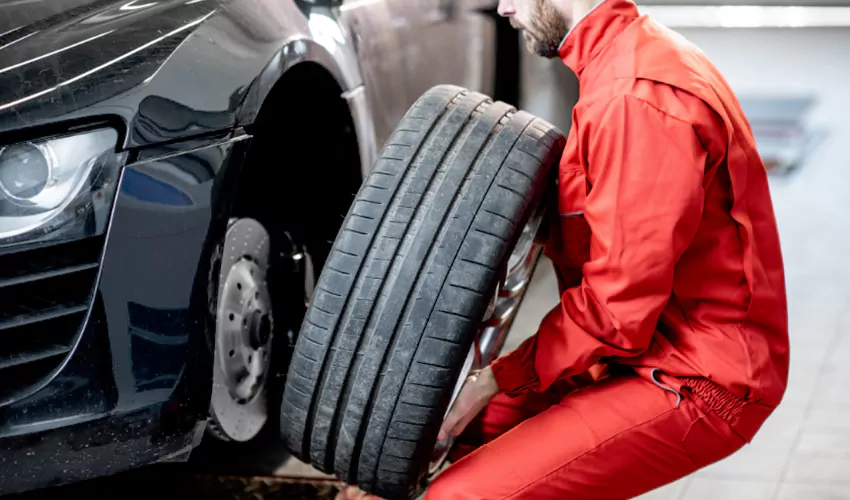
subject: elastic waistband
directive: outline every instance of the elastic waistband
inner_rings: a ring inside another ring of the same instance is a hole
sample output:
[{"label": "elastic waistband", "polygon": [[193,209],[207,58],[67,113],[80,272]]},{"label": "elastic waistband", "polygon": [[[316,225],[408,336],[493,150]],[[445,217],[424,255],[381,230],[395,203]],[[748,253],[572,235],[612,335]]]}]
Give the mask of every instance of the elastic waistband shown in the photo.
[{"label": "elastic waistband", "polygon": [[742,400],[725,388],[714,382],[706,378],[700,377],[680,377],[678,378],[682,383],[682,388],[688,390],[701,399],[712,411],[730,424],[736,421],[744,409],[746,402]]},{"label": "elastic waistband", "polygon": [[709,411],[730,425],[734,431],[747,441],[751,440],[767,418],[775,410],[775,406],[769,406],[757,401],[750,401],[742,399],[721,385],[707,378],[698,376],[669,376],[659,368],[641,367],[634,369],[638,374],[650,380],[662,389],[675,393],[677,397],[676,407],[681,401],[684,393],[693,398],[705,411]]}]

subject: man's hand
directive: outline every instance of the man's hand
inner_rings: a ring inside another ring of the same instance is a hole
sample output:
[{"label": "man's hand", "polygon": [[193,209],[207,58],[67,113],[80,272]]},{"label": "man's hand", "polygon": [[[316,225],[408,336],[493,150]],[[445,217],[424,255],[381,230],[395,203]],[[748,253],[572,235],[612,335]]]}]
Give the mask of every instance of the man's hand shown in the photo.
[{"label": "man's hand", "polygon": [[335,498],[335,500],[383,500],[379,497],[369,494],[355,486],[344,486],[338,493]]},{"label": "man's hand", "polygon": [[464,429],[475,416],[483,410],[492,398],[499,392],[499,388],[490,366],[488,366],[478,372],[473,374],[468,377],[443,423],[439,432],[438,441],[443,441],[450,435],[455,437],[461,434]]}]

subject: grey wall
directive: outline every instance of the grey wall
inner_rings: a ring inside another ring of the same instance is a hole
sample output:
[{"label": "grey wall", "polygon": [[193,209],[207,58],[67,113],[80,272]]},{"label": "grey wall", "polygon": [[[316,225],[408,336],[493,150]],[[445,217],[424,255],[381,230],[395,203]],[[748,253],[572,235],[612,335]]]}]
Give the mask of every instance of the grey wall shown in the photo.
[{"label": "grey wall", "polygon": [[850,297],[850,265],[847,258],[850,253],[850,125],[850,93],[847,89],[850,82],[850,29],[680,29],[679,32],[702,48],[722,72],[738,94],[781,95],[813,95],[817,100],[808,120],[809,126],[825,129],[828,135],[796,174],[786,179],[774,179],[772,189],[783,245],[789,282],[789,295],[800,296],[827,291]]},{"label": "grey wall", "polygon": [[549,121],[554,125],[560,128],[565,134],[569,131],[571,120],[571,110],[578,96],[578,85],[575,75],[559,59],[551,60],[528,54],[523,47],[522,58],[522,89],[520,106],[527,111]]}]

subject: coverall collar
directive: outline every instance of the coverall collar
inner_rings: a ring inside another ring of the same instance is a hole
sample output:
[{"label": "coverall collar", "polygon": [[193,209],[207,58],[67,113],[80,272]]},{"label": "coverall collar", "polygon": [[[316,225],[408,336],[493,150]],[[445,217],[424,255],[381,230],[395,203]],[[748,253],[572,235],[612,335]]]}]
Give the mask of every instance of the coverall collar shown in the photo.
[{"label": "coverall collar", "polygon": [[579,77],[586,65],[598,55],[623,31],[640,15],[635,3],[630,0],[605,0],[592,9],[575,23],[562,42],[559,48],[559,55],[564,63]]}]

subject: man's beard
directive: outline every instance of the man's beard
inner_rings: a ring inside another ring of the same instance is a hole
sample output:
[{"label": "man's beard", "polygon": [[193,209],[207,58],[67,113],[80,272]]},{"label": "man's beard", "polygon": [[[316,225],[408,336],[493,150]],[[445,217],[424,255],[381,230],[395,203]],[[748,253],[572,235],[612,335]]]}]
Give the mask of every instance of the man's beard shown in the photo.
[{"label": "man's beard", "polygon": [[569,20],[564,18],[551,4],[551,0],[535,0],[531,20],[531,25],[527,27],[522,25],[511,18],[511,23],[513,27],[522,31],[528,51],[546,58],[555,58],[559,56],[558,51],[561,43],[569,31]]}]

